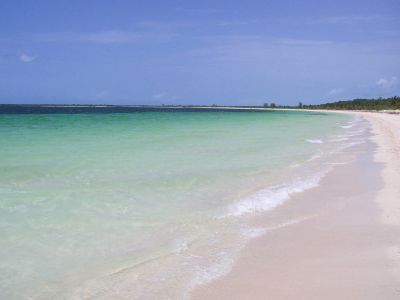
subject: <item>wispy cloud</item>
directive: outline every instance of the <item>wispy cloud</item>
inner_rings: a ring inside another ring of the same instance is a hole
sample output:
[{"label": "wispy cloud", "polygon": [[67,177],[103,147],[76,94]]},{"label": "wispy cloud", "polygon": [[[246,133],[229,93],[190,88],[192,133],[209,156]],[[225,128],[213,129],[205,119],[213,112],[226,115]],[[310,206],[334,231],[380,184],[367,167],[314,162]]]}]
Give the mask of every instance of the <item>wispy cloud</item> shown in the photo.
[{"label": "wispy cloud", "polygon": [[38,40],[44,42],[81,42],[85,43],[106,44],[112,44],[131,43],[139,41],[142,37],[140,33],[133,32],[114,30],[108,30],[104,31],[95,32],[87,33],[75,33],[67,32],[49,33],[36,35]]},{"label": "wispy cloud", "polygon": [[290,58],[296,61],[296,57],[305,53],[311,53],[308,51],[333,51],[327,49],[335,47],[335,43],[329,40],[292,38],[284,38],[286,37],[277,38],[260,35],[214,35],[216,36],[199,37],[205,40],[203,47],[198,47],[186,52],[186,56],[194,56],[198,58],[207,57],[208,59],[236,61],[257,62],[266,61],[275,63],[273,57],[279,56],[283,53],[291,53]]},{"label": "wispy cloud", "polygon": [[278,39],[278,43],[286,45],[307,45],[311,46],[328,45],[333,44],[333,42],[329,40],[314,40],[302,39],[284,38],[280,38],[282,39]]},{"label": "wispy cloud", "polygon": [[248,34],[217,34],[215,35],[208,35],[200,36],[196,37],[196,39],[201,40],[208,42],[218,43],[221,42],[245,41],[259,40],[263,38],[263,36],[262,35]]},{"label": "wispy cloud", "polygon": [[152,95],[152,98],[156,100],[160,100],[169,101],[177,100],[179,98],[175,95],[173,95],[167,92],[160,92]]},{"label": "wispy cloud", "polygon": [[397,85],[398,84],[398,80],[397,77],[394,76],[389,79],[381,78],[380,79],[376,81],[376,85],[384,89],[389,89]]},{"label": "wispy cloud", "polygon": [[334,88],[330,90],[329,90],[327,94],[329,95],[327,96],[334,96],[340,94],[341,94],[345,91],[344,90],[343,88]]},{"label": "wispy cloud", "polygon": [[220,26],[226,27],[229,26],[237,26],[248,25],[252,23],[253,22],[245,21],[220,21],[222,22],[218,22],[217,25]]},{"label": "wispy cloud", "polygon": [[141,32],[113,30],[106,30],[108,31],[103,31],[88,33],[61,33],[43,34],[39,36],[39,40],[47,42],[80,42],[84,43],[105,44],[124,44],[137,43],[143,41],[153,41],[169,39],[171,35],[152,34]]},{"label": "wispy cloud", "polygon": [[19,60],[24,63],[29,63],[35,60],[36,58],[37,57],[26,54],[22,54],[18,56]]},{"label": "wispy cloud", "polygon": [[303,46],[305,45],[312,46],[329,45],[335,43],[330,40],[310,39],[288,38],[274,38],[261,35],[251,34],[226,34],[224,35],[216,35],[202,36],[198,38],[200,39],[210,41],[218,43],[219,42],[232,42],[230,43],[239,42],[261,42],[265,44],[273,45],[273,44],[293,46]]},{"label": "wispy cloud", "polygon": [[139,22],[134,30],[122,30],[114,29],[91,32],[66,32],[46,33],[37,35],[36,37],[39,41],[48,42],[78,42],[100,44],[126,44],[142,42],[146,41],[149,42],[153,41],[157,42],[168,41],[176,35],[171,25],[164,23],[145,21],[147,22]]},{"label": "wispy cloud", "polygon": [[110,95],[110,91],[106,90],[101,90],[103,91],[99,91],[95,96],[95,99],[104,99],[109,97]]},{"label": "wispy cloud", "polygon": [[400,35],[400,31],[398,30],[382,30],[384,31],[379,31],[378,33],[385,36],[391,37],[395,37]]},{"label": "wispy cloud", "polygon": [[366,23],[376,21],[384,21],[391,20],[391,18],[383,16],[377,15],[343,15],[339,16],[332,16],[320,19],[318,22],[320,23],[339,24],[348,25],[352,25],[362,23]]},{"label": "wispy cloud", "polygon": [[105,44],[124,43],[129,43],[136,42],[142,38],[142,35],[135,32],[120,31],[114,30],[110,30],[106,31],[84,34],[76,35],[75,38],[78,41],[93,43]]},{"label": "wispy cloud", "polygon": [[176,11],[186,13],[205,14],[212,14],[221,13],[226,11],[225,9],[209,8],[187,8],[179,7],[175,9]]}]

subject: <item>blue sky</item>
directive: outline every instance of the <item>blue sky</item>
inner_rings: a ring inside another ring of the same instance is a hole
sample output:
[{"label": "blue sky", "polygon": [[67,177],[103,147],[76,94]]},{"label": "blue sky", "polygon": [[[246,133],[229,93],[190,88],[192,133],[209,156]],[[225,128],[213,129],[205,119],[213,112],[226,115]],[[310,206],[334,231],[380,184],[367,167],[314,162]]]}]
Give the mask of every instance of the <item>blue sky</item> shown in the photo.
[{"label": "blue sky", "polygon": [[41,1],[1,0],[0,5],[0,103],[99,103],[122,104],[215,104],[250,105],[273,101],[280,104],[315,103],[359,97],[382,97],[400,95],[400,1],[396,0],[278,1],[216,1],[117,1],[88,0],[82,1]]}]

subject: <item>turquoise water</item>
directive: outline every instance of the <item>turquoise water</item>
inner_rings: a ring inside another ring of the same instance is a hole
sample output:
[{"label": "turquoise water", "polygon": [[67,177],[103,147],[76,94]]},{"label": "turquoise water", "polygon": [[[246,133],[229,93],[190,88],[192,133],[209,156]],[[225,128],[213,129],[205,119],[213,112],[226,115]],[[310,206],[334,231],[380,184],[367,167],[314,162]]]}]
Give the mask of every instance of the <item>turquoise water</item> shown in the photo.
[{"label": "turquoise water", "polygon": [[238,112],[234,111],[174,112],[153,111],[124,114],[56,114],[0,115],[0,299],[15,299],[93,298],[100,299],[120,298],[139,299],[181,298],[194,285],[211,279],[228,268],[234,257],[235,247],[246,240],[245,236],[251,236],[246,220],[252,216],[268,210],[288,199],[291,194],[315,186],[326,171],[320,162],[349,141],[346,135],[353,123],[348,115],[299,112]]}]

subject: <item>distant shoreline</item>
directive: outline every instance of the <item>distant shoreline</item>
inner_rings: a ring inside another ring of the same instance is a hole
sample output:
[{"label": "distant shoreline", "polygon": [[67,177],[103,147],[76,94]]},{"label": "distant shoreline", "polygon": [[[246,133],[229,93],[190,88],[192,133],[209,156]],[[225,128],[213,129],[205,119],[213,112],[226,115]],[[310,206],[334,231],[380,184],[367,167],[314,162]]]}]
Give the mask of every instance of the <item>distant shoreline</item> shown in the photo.
[{"label": "distant shoreline", "polygon": [[35,110],[40,108],[47,109],[55,108],[78,109],[96,108],[105,109],[128,109],[132,108],[153,109],[169,109],[173,110],[188,109],[201,110],[205,109],[210,110],[248,110],[271,111],[299,111],[322,112],[381,112],[393,114],[397,114],[400,113],[400,109],[339,109],[322,107],[318,107],[322,105],[316,105],[313,107],[303,106],[305,107],[291,106],[278,106],[274,107],[268,106],[261,106],[221,105],[223,106],[215,105],[143,105],[137,104],[133,105],[95,104],[44,104],[0,104],[0,114],[5,113],[11,109],[22,110],[27,110],[31,109]]}]

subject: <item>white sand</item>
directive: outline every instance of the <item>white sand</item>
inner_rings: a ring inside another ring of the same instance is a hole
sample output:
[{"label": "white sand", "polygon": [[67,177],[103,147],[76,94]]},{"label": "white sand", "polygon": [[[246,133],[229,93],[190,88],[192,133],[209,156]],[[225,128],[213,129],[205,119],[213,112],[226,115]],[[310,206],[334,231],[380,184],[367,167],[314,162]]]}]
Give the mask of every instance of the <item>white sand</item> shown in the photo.
[{"label": "white sand", "polygon": [[375,156],[375,160],[384,164],[384,168],[382,174],[384,181],[384,187],[379,194],[377,200],[383,210],[382,221],[388,224],[400,225],[400,115],[396,114],[380,113],[360,113],[373,124],[374,141],[379,147]]}]

